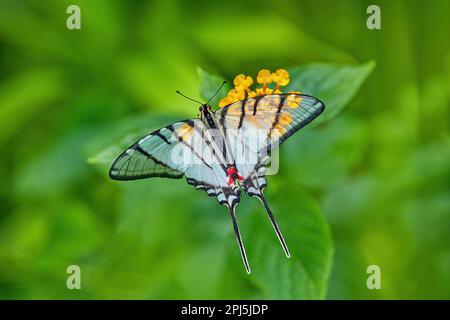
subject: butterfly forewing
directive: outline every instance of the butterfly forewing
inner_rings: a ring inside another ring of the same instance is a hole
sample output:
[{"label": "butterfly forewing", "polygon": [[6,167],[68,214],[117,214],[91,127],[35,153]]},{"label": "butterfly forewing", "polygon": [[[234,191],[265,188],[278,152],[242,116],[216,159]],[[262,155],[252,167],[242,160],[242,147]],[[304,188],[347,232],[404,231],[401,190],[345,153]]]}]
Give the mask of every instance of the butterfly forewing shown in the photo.
[{"label": "butterfly forewing", "polygon": [[114,162],[109,173],[110,177],[116,180],[133,180],[154,177],[181,178],[183,175],[183,169],[171,162],[171,154],[174,146],[179,142],[174,139],[173,130],[186,124],[182,121],[159,129],[149,134],[138,141],[123,152]]},{"label": "butterfly forewing", "polygon": [[199,119],[188,119],[168,125],[149,134],[138,141],[122,153],[113,164],[110,170],[110,177],[117,180],[133,180],[154,177],[179,178],[185,175],[188,183],[206,192],[209,196],[215,196],[221,204],[234,205],[240,200],[240,192],[236,185],[228,186],[227,181],[226,165],[224,164],[219,152],[215,152],[212,147],[211,137],[207,134],[207,129],[204,123]]},{"label": "butterfly forewing", "polygon": [[236,102],[226,106],[218,110],[215,115],[218,121],[222,126],[231,147],[233,155],[238,171],[245,177],[250,176],[258,165],[261,164],[261,159],[266,159],[270,150],[276,147],[301,128],[316,118],[324,109],[324,104],[316,98],[306,95],[292,93],[290,94],[277,94],[261,96]]}]

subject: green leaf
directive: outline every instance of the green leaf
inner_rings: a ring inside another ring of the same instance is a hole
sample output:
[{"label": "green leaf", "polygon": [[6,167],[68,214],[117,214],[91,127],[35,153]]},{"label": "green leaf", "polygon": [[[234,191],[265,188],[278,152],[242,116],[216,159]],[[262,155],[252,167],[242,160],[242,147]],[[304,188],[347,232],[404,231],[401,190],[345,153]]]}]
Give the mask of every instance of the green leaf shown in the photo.
[{"label": "green leaf", "polygon": [[[200,79],[200,93],[205,102],[209,100],[213,96],[225,79],[222,77],[208,72],[200,67],[197,67],[197,71]],[[226,96],[228,91],[231,89],[230,81],[223,86],[223,87],[213,99],[212,98],[210,103],[213,107],[218,106],[219,100]]]},{"label": "green leaf", "polygon": [[[367,139],[368,131],[363,121],[358,120],[343,116],[340,116],[321,128],[306,128],[284,143],[281,147],[281,153],[280,157],[281,161],[279,178],[285,179],[284,182],[290,181],[297,182],[308,188],[319,189],[332,189],[350,173],[352,169],[360,163],[367,152]],[[334,159],[331,161],[324,161],[321,159]]]},{"label": "green leaf", "polygon": [[317,97],[325,103],[326,107],[324,113],[317,118],[313,123],[317,124],[325,122],[331,119],[341,112],[346,105],[350,102],[366,79],[371,73],[375,66],[375,61],[370,61],[364,64],[354,65],[338,65],[317,63],[293,68],[289,70],[291,80],[285,91],[297,91]]},{"label": "green leaf", "polygon": [[[331,268],[333,250],[330,230],[317,202],[297,187],[286,185],[282,191],[275,194],[268,191],[266,196],[290,250],[291,258],[286,258],[269,220],[266,216],[262,207],[258,204],[250,215],[243,217],[240,223],[252,271],[250,276],[244,275],[252,284],[260,289],[256,294],[254,298],[263,299],[322,299],[326,296],[327,282]],[[235,241],[230,241],[236,251],[229,251],[234,257],[233,262],[235,266],[243,268],[237,248]]]}]

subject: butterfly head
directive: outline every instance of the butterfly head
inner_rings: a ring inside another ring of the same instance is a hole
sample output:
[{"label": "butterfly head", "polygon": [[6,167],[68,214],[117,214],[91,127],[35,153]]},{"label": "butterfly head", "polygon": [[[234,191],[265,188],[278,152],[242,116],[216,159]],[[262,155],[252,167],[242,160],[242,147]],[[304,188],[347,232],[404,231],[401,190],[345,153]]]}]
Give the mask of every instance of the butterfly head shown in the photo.
[{"label": "butterfly head", "polygon": [[199,107],[199,111],[202,113],[206,112],[211,111],[211,106],[208,104],[203,104]]},{"label": "butterfly head", "polygon": [[210,105],[208,104],[203,104],[199,107],[200,117],[200,118],[205,120],[208,119],[209,114],[210,114],[212,109]]}]

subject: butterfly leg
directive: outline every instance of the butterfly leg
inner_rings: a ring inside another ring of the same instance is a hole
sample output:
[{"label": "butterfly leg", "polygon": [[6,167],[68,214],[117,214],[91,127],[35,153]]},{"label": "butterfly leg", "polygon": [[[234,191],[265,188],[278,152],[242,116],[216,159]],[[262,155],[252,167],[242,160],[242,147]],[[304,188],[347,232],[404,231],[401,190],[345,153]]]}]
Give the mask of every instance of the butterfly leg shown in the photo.
[{"label": "butterfly leg", "polygon": [[265,198],[261,192],[259,195],[255,195],[262,203],[265,209],[274,229],[281,244],[286,256],[290,259],[290,254],[289,250],[280,230],[272,213],[269,207]]},{"label": "butterfly leg", "polygon": [[231,206],[233,207],[229,207],[230,213],[232,220],[235,234],[239,247],[242,259],[245,267],[248,274],[252,273],[251,272],[247,257],[243,243],[241,237],[238,225],[236,219],[235,210],[235,206]]}]

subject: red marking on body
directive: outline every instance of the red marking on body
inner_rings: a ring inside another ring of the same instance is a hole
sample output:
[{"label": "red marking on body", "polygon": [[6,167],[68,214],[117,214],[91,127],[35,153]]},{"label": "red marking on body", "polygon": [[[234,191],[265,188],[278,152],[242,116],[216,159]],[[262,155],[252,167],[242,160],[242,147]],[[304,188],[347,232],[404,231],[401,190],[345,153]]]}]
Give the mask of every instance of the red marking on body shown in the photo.
[{"label": "red marking on body", "polygon": [[227,169],[228,177],[228,186],[231,186],[234,181],[233,176],[235,173],[237,177],[240,181],[244,180],[244,177],[240,176],[235,167],[231,167]]}]

